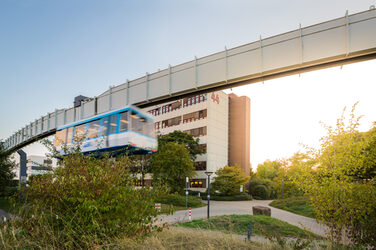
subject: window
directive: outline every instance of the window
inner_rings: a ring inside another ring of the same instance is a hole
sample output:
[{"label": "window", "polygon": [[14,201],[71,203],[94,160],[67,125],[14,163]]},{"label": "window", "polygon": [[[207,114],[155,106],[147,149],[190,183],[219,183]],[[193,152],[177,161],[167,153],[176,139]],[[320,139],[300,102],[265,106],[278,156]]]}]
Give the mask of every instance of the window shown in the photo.
[{"label": "window", "polygon": [[206,161],[199,161],[194,163],[195,167],[195,170],[198,171],[202,171],[206,170]]},{"label": "window", "polygon": [[126,111],[120,114],[119,131],[119,132],[128,130],[128,126],[129,120],[128,115],[128,111]]},{"label": "window", "polygon": [[51,165],[52,164],[52,160],[50,159],[44,159],[43,162],[43,164]]},{"label": "window", "polygon": [[62,143],[62,139],[63,131],[57,131],[55,135],[54,145],[55,147],[61,144]]},{"label": "window", "polygon": [[148,130],[149,134],[147,134],[151,137],[155,137],[156,136],[155,131],[154,125],[152,120],[147,120]]},{"label": "window", "polygon": [[147,121],[145,117],[140,117],[139,120],[138,132],[140,132],[142,134],[147,135],[148,130],[147,129]]},{"label": "window", "polygon": [[205,126],[206,127],[202,127],[189,130],[183,131],[188,133],[190,134],[194,137],[205,136],[207,133],[207,127]]},{"label": "window", "polygon": [[102,129],[102,136],[104,136],[110,134],[116,133],[117,127],[117,114],[116,114],[103,118]]},{"label": "window", "polygon": [[155,130],[159,130],[160,128],[160,122],[155,122],[154,126],[155,124]]},{"label": "window", "polygon": [[170,127],[172,126],[179,125],[181,122],[181,116],[177,116],[179,117],[175,117],[167,120],[162,121],[162,128]]},{"label": "window", "polygon": [[206,179],[192,179],[190,182],[190,187],[195,188],[206,188]]},{"label": "window", "polygon": [[138,131],[138,123],[139,115],[138,117],[137,113],[133,112],[131,112],[131,121],[132,131]]},{"label": "window", "polygon": [[202,95],[197,95],[192,97],[184,98],[183,101],[183,107],[185,107],[203,102],[207,100],[207,94],[200,94]]},{"label": "window", "polygon": [[101,121],[97,120],[95,120],[88,123],[88,135],[87,135],[89,139],[98,137],[99,135],[100,124],[99,122]]},{"label": "window", "polygon": [[83,124],[75,126],[74,140],[77,141],[83,140],[85,138],[86,126],[85,124]]},{"label": "window", "polygon": [[187,114],[183,116],[183,123],[187,123],[189,122],[196,121],[198,119],[203,119],[207,117],[207,109],[203,109],[205,110],[202,110]]},{"label": "window", "polygon": [[67,138],[66,143],[72,143],[73,128],[74,127],[69,127],[67,130]]}]

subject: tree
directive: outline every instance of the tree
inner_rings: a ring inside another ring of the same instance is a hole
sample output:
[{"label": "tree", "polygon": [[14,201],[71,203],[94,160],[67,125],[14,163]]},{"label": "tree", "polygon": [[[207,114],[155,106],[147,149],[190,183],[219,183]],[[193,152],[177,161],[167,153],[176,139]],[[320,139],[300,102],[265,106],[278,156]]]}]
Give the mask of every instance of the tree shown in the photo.
[{"label": "tree", "polygon": [[273,180],[278,174],[278,170],[281,168],[282,164],[280,161],[276,160],[273,161],[267,160],[263,163],[258,165],[257,168],[257,174],[256,172],[257,177],[261,178],[262,179],[268,179]]},{"label": "tree", "polygon": [[236,166],[226,166],[217,170],[215,173],[217,177],[214,177],[214,181],[212,184],[213,189],[217,191],[222,195],[227,195],[225,196],[240,194],[240,187],[241,185],[245,186],[249,179],[249,177],[245,175],[241,169],[238,165],[234,165]]},{"label": "tree", "polygon": [[162,146],[168,142],[174,142],[185,145],[189,152],[190,156],[193,161],[195,160],[197,155],[203,154],[203,152],[199,147],[199,140],[197,137],[196,139],[190,134],[181,131],[175,130],[175,131],[170,133],[166,135],[159,135],[158,140],[158,147]]},{"label": "tree", "polygon": [[4,192],[6,188],[10,186],[13,179],[15,175],[12,171],[15,167],[15,163],[12,161],[9,153],[5,151],[5,149],[3,144],[0,140],[0,194]]},{"label": "tree", "polygon": [[360,117],[354,117],[355,104],[350,114],[350,119],[346,123],[345,114],[345,110],[341,117],[338,119],[335,127],[326,126],[328,134],[321,139],[321,148],[312,152],[312,155],[316,161],[315,171],[303,173],[299,181],[301,187],[309,196],[318,220],[322,222],[330,228],[330,235],[333,239],[340,240],[344,229],[353,242],[359,244],[363,244],[376,247],[376,173],[375,169],[376,157],[374,145],[376,145],[376,126],[366,133],[362,133],[358,131],[359,121]]},{"label": "tree", "polygon": [[294,196],[302,196],[303,192],[299,186],[295,181],[298,180],[307,173],[310,173],[315,163],[314,159],[313,159],[306,153],[297,152],[291,157],[285,160],[281,161],[282,165],[278,170],[277,176],[273,179],[275,190],[280,198],[282,195],[282,187],[283,185],[283,198]]},{"label": "tree", "polygon": [[184,145],[173,142],[167,142],[160,145],[157,153],[153,156],[152,161],[152,166],[153,182],[158,182],[162,184],[167,184],[169,187],[171,192],[175,192],[182,193],[185,187],[185,183],[186,177],[192,178],[196,175],[195,171],[194,164],[188,151]]}]

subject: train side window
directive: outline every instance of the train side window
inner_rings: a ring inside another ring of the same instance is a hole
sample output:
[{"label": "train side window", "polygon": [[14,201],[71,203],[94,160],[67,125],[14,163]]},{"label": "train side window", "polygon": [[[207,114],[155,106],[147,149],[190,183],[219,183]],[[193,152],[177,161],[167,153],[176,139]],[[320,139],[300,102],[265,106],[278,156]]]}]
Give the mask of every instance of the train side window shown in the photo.
[{"label": "train side window", "polygon": [[67,137],[66,143],[72,143],[73,129],[73,127],[69,127],[67,130],[67,134],[66,139]]},{"label": "train side window", "polygon": [[54,145],[55,147],[61,144],[62,131],[57,131],[55,135]]},{"label": "train side window", "polygon": [[108,131],[109,121],[109,117],[105,117],[101,119],[101,136],[103,136],[107,135]]},{"label": "train side window", "polygon": [[76,141],[80,141],[84,139],[85,139],[86,125],[87,124],[83,124],[75,126],[74,140]]},{"label": "train side window", "polygon": [[100,126],[99,124],[99,120],[93,120],[95,121],[91,121],[88,125],[88,137],[89,139],[98,137],[99,135],[99,130]]},{"label": "train side window", "polygon": [[144,117],[140,117],[139,120],[139,132],[144,135],[147,135],[148,134],[147,129],[147,119]]},{"label": "train side window", "polygon": [[61,144],[65,144],[66,142],[66,137],[67,129],[64,129],[60,132],[62,132],[61,137],[60,145]]},{"label": "train side window", "polygon": [[153,120],[148,120],[148,134],[149,136],[154,138],[156,136],[155,133],[155,127],[153,123]]},{"label": "train side window", "polygon": [[113,114],[115,115],[111,115],[109,118],[109,134],[112,134],[117,132],[117,114]]},{"label": "train side window", "polygon": [[128,116],[128,111],[126,111],[120,114],[119,131],[120,132],[128,130],[129,119]]},{"label": "train side window", "polygon": [[139,115],[138,117],[137,113],[133,112],[131,112],[131,121],[132,131],[139,131],[138,127],[139,127],[138,123]]},{"label": "train side window", "polygon": [[116,133],[117,125],[117,114],[109,116],[103,118],[103,122],[101,127],[102,132],[101,133],[102,136],[107,136],[105,135]]}]

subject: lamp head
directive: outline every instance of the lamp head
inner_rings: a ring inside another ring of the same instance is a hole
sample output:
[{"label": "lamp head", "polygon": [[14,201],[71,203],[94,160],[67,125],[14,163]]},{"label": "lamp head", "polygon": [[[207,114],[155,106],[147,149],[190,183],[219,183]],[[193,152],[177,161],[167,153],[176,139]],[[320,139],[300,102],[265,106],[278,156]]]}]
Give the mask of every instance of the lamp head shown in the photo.
[{"label": "lamp head", "polygon": [[209,171],[205,171],[207,172],[203,172],[208,176],[209,176],[213,174],[213,172]]}]

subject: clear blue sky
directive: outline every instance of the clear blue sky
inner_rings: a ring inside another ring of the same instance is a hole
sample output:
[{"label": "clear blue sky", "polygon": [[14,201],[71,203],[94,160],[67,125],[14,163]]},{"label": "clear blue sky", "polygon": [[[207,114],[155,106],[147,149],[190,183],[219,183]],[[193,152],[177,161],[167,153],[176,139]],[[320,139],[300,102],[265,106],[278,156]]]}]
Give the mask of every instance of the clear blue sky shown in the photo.
[{"label": "clear blue sky", "polygon": [[109,85],[121,84],[127,79],[133,79],[167,66],[179,64],[192,59],[196,56],[200,57],[223,50],[225,45],[229,48],[257,40],[260,34],[265,37],[296,29],[300,23],[305,26],[343,16],[348,9],[350,14],[368,9],[376,0],[293,0],[289,1],[269,0],[258,0],[254,1],[234,0],[229,1],[213,0],[145,1],[141,0],[127,1],[114,0],[110,1],[82,0],[49,1],[45,0],[0,0],[0,139],[4,139],[28,123],[57,108],[64,108],[72,106],[73,98],[78,95],[95,96],[106,90]]}]

